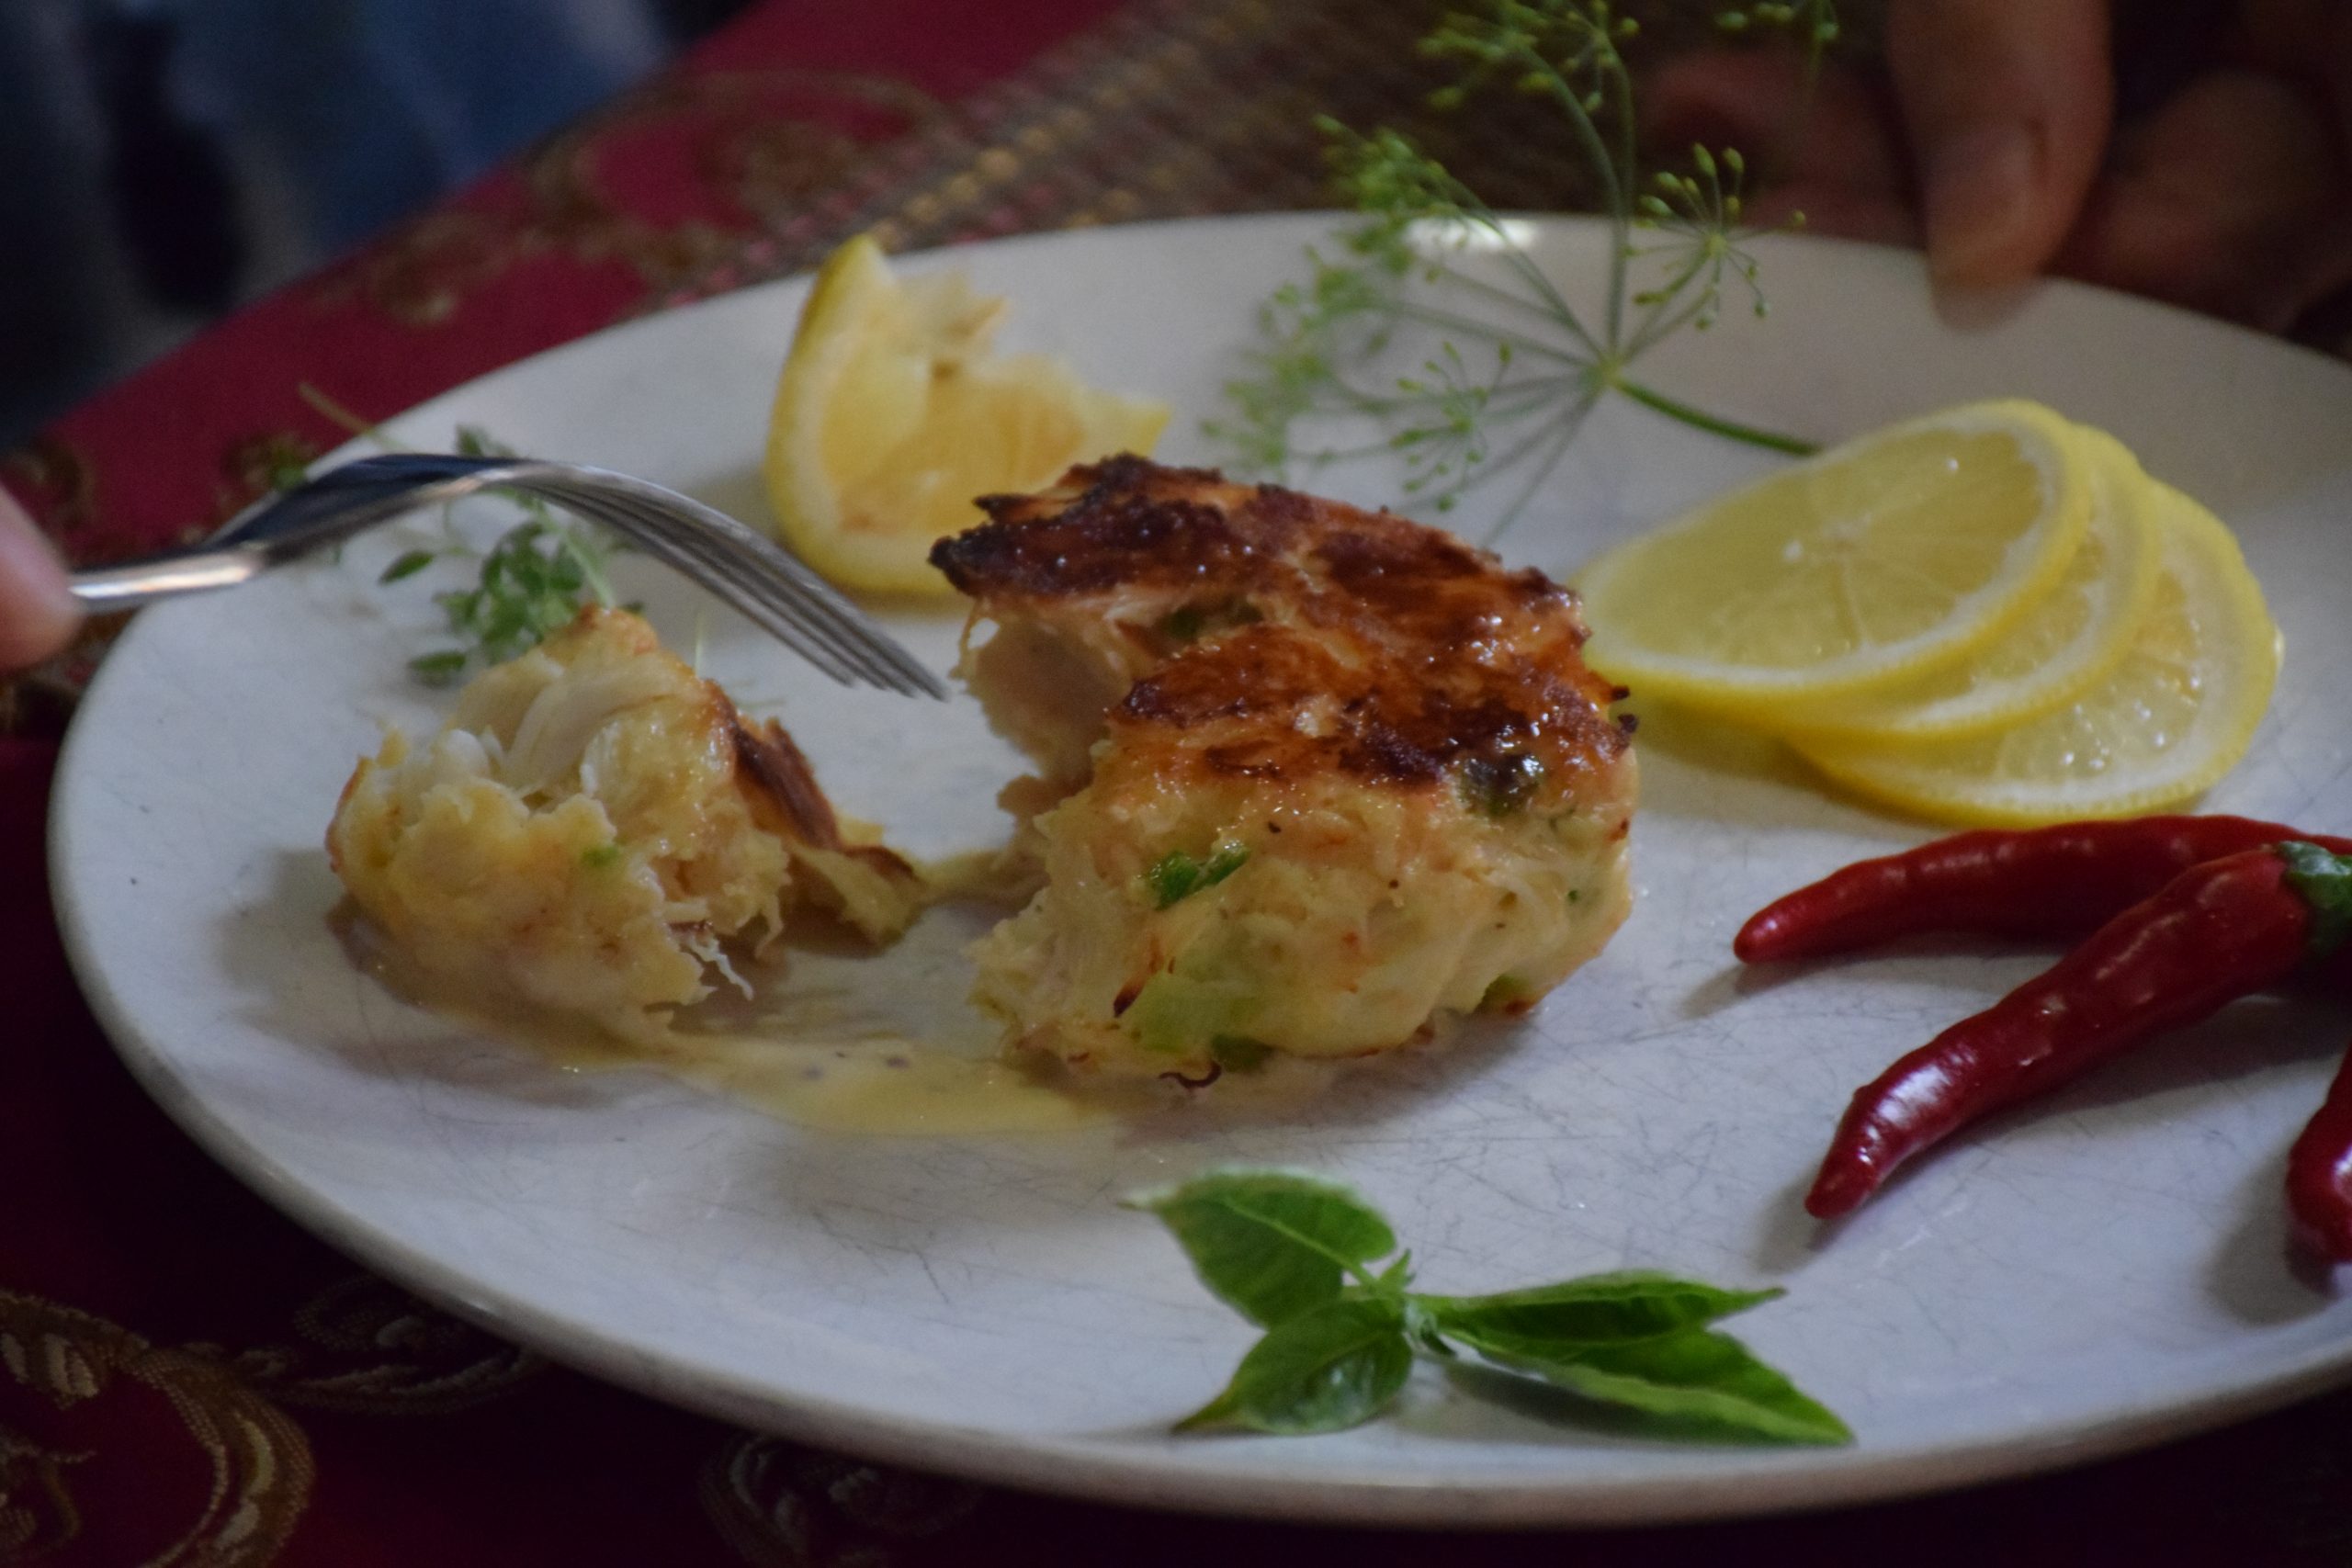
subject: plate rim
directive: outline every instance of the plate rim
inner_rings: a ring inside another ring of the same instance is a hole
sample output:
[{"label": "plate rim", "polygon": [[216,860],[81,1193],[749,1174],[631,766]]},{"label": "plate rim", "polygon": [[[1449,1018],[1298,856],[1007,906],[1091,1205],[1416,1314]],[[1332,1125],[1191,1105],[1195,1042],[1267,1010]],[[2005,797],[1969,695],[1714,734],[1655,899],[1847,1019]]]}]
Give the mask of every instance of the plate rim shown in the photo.
[{"label": "plate rim", "polygon": [[[72,972],[103,1033],[146,1095],[213,1160],[300,1227],[438,1307],[557,1362],[647,1397],[735,1424],[897,1464],[1037,1493],[1195,1514],[1429,1530],[1657,1525],[1802,1512],[1883,1501],[2066,1469],[2205,1431],[2352,1382],[2352,1338],[2302,1351],[2264,1377],[2183,1398],[2147,1397],[2101,1412],[1987,1436],[1875,1452],[1868,1449],[1752,1449],[1719,1471],[1567,1481],[1513,1475],[1476,1484],[1418,1482],[1342,1472],[1309,1479],[1256,1474],[1250,1466],[1168,1468],[1146,1451],[884,1413],[847,1401],[750,1389],[684,1356],[646,1348],[513,1292],[480,1288],[460,1270],[314,1190],[220,1118],[176,1076],[164,1051],[115,992],[74,886],[74,820],[64,804],[81,778],[90,726],[141,626],[134,621],[99,668],[60,746],[47,823],[47,865],[53,906]],[[1305,237],[1354,215],[1322,209],[1186,218],[994,237],[893,257],[925,262],[974,247],[1046,247],[1077,238],[1223,228],[1296,228]],[[797,272],[626,320],[486,370],[390,416],[386,423],[521,367],[756,291],[789,289],[814,276]],[[2176,307],[2061,278],[2034,288],[2123,301],[2344,369],[2327,355]],[[1819,236],[1782,236],[1780,244],[1865,253],[1917,267],[1920,259],[1902,248]],[[1604,220],[1574,214],[1526,214],[1544,229],[1597,231]],[[334,459],[365,445],[357,438],[323,455]]]},{"label": "plate rim", "polygon": [[[731,1388],[684,1358],[645,1349],[520,1297],[477,1299],[459,1271],[323,1200],[187,1094],[103,980],[91,989],[81,923],[61,912],[68,954],[102,1029],[141,1087],[181,1130],[252,1191],[311,1234],[441,1309],[557,1363],[639,1395],[752,1429],[850,1451],[861,1458],[1039,1494],[1200,1515],[1434,1530],[1661,1525],[1805,1512],[1902,1498],[2067,1469],[2206,1431],[2352,1382],[2352,1342],[2309,1354],[2266,1379],[2187,1402],[2143,1400],[2129,1409],[2000,1436],[1873,1455],[1867,1448],[1743,1450],[1748,1463],[1710,1475],[1671,1474],[1568,1483],[1508,1477],[1478,1487],[1343,1474],[1306,1481],[1157,1466],[1142,1452],[1114,1458],[1095,1445],[885,1415],[826,1397],[790,1398]],[[51,831],[52,858],[66,835]]]}]

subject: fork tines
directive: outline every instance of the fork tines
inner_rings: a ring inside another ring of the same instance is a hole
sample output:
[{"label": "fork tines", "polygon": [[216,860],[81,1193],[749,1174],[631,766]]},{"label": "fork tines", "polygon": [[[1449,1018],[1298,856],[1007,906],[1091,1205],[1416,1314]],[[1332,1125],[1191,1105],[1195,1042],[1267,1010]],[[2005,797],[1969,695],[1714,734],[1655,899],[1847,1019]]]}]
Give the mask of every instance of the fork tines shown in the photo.
[{"label": "fork tines", "polygon": [[501,482],[531,491],[630,537],[651,555],[706,587],[837,680],[865,682],[907,694],[946,697],[944,684],[812,571],[767,538],[716,510],[643,481],[594,468],[575,468],[517,475]]}]

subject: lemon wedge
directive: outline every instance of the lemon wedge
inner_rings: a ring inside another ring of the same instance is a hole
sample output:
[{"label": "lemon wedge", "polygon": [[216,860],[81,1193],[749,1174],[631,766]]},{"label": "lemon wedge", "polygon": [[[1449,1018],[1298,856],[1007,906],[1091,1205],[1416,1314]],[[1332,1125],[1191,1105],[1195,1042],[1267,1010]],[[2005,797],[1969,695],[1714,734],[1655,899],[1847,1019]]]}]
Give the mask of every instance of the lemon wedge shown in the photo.
[{"label": "lemon wedge", "polygon": [[990,347],[1008,302],[975,292],[960,272],[897,278],[872,238],[859,235],[837,249],[818,274],[780,378],[771,419],[763,472],[781,538],[815,569],[844,587],[944,595],[950,587],[925,558],[935,540],[983,522],[975,496],[1042,489],[1071,465],[1125,451],[1148,455],[1170,417],[1166,406],[1090,389],[1058,360],[1034,355],[993,355]]},{"label": "lemon wedge", "polygon": [[1826,773],[1858,792],[1936,818],[1966,824],[2025,826],[2094,817],[2130,816],[2175,805],[2210,788],[2245,753],[2267,705],[2278,671],[2278,637],[2259,589],[2229,530],[2202,507],[2174,490],[2148,481],[2160,560],[2155,599],[2114,671],[2074,704],[1996,734],[1915,745],[1797,740],[1798,749]]},{"label": "lemon wedge", "polygon": [[2092,503],[2087,447],[2075,428],[2051,411],[2025,401],[1996,401],[1964,406],[1872,434],[1717,499],[1683,520],[1610,551],[1578,577],[1594,632],[1585,656],[1597,670],[1644,693],[1733,711],[1779,701],[1816,701],[1891,684],[1986,646],[2060,580],[2088,528]]},{"label": "lemon wedge", "polygon": [[2057,581],[1991,642],[1956,662],[1938,665],[1900,683],[1825,702],[1778,705],[1769,717],[1773,728],[1794,735],[1856,740],[1918,740],[1962,737],[2011,726],[2065,705],[2109,674],[2128,654],[2157,592],[2159,555],[2156,529],[2150,520],[2154,486],[2128,449],[2104,432],[2076,426],[2076,435],[2089,445],[2091,502],[2089,528]]}]

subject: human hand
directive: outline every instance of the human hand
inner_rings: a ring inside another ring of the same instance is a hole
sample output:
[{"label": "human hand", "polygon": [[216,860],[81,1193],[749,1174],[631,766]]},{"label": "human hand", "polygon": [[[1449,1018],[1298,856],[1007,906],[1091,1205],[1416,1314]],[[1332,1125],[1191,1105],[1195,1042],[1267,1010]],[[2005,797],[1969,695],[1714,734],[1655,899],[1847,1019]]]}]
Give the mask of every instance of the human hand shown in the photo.
[{"label": "human hand", "polygon": [[[2352,8],[2334,0],[2231,0],[2196,72],[2156,103],[2116,123],[2109,0],[1888,0],[1884,75],[1826,71],[1800,143],[1784,155],[1785,182],[1755,209],[1764,218],[1800,209],[1821,231],[1925,245],[1939,288],[1996,288],[2051,269],[2278,330],[2352,281]],[[1655,130],[1675,139],[1768,146],[1793,111],[1799,74],[1789,62],[1754,54],[1714,54],[1670,63],[1649,86]],[[2125,34],[2175,18],[2180,6],[2113,0]]]},{"label": "human hand", "polygon": [[81,617],[79,607],[69,591],[64,570],[29,518],[5,491],[0,491],[0,671],[20,669],[40,661],[65,647]]}]

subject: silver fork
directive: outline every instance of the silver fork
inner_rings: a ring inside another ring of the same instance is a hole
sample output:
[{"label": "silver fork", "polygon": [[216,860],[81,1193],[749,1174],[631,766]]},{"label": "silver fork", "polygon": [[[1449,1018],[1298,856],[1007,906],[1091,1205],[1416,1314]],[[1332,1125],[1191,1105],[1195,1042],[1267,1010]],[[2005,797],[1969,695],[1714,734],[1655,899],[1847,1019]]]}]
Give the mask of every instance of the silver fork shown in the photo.
[{"label": "silver fork", "polygon": [[183,594],[233,586],[404,513],[495,488],[527,491],[614,531],[720,598],[836,681],[944,699],[949,694],[940,680],[835,590],[767,537],[707,505],[647,481],[596,468],[514,457],[399,454],[359,458],[248,509],[203,545],[74,575],[75,597],[93,610],[121,610]]}]

